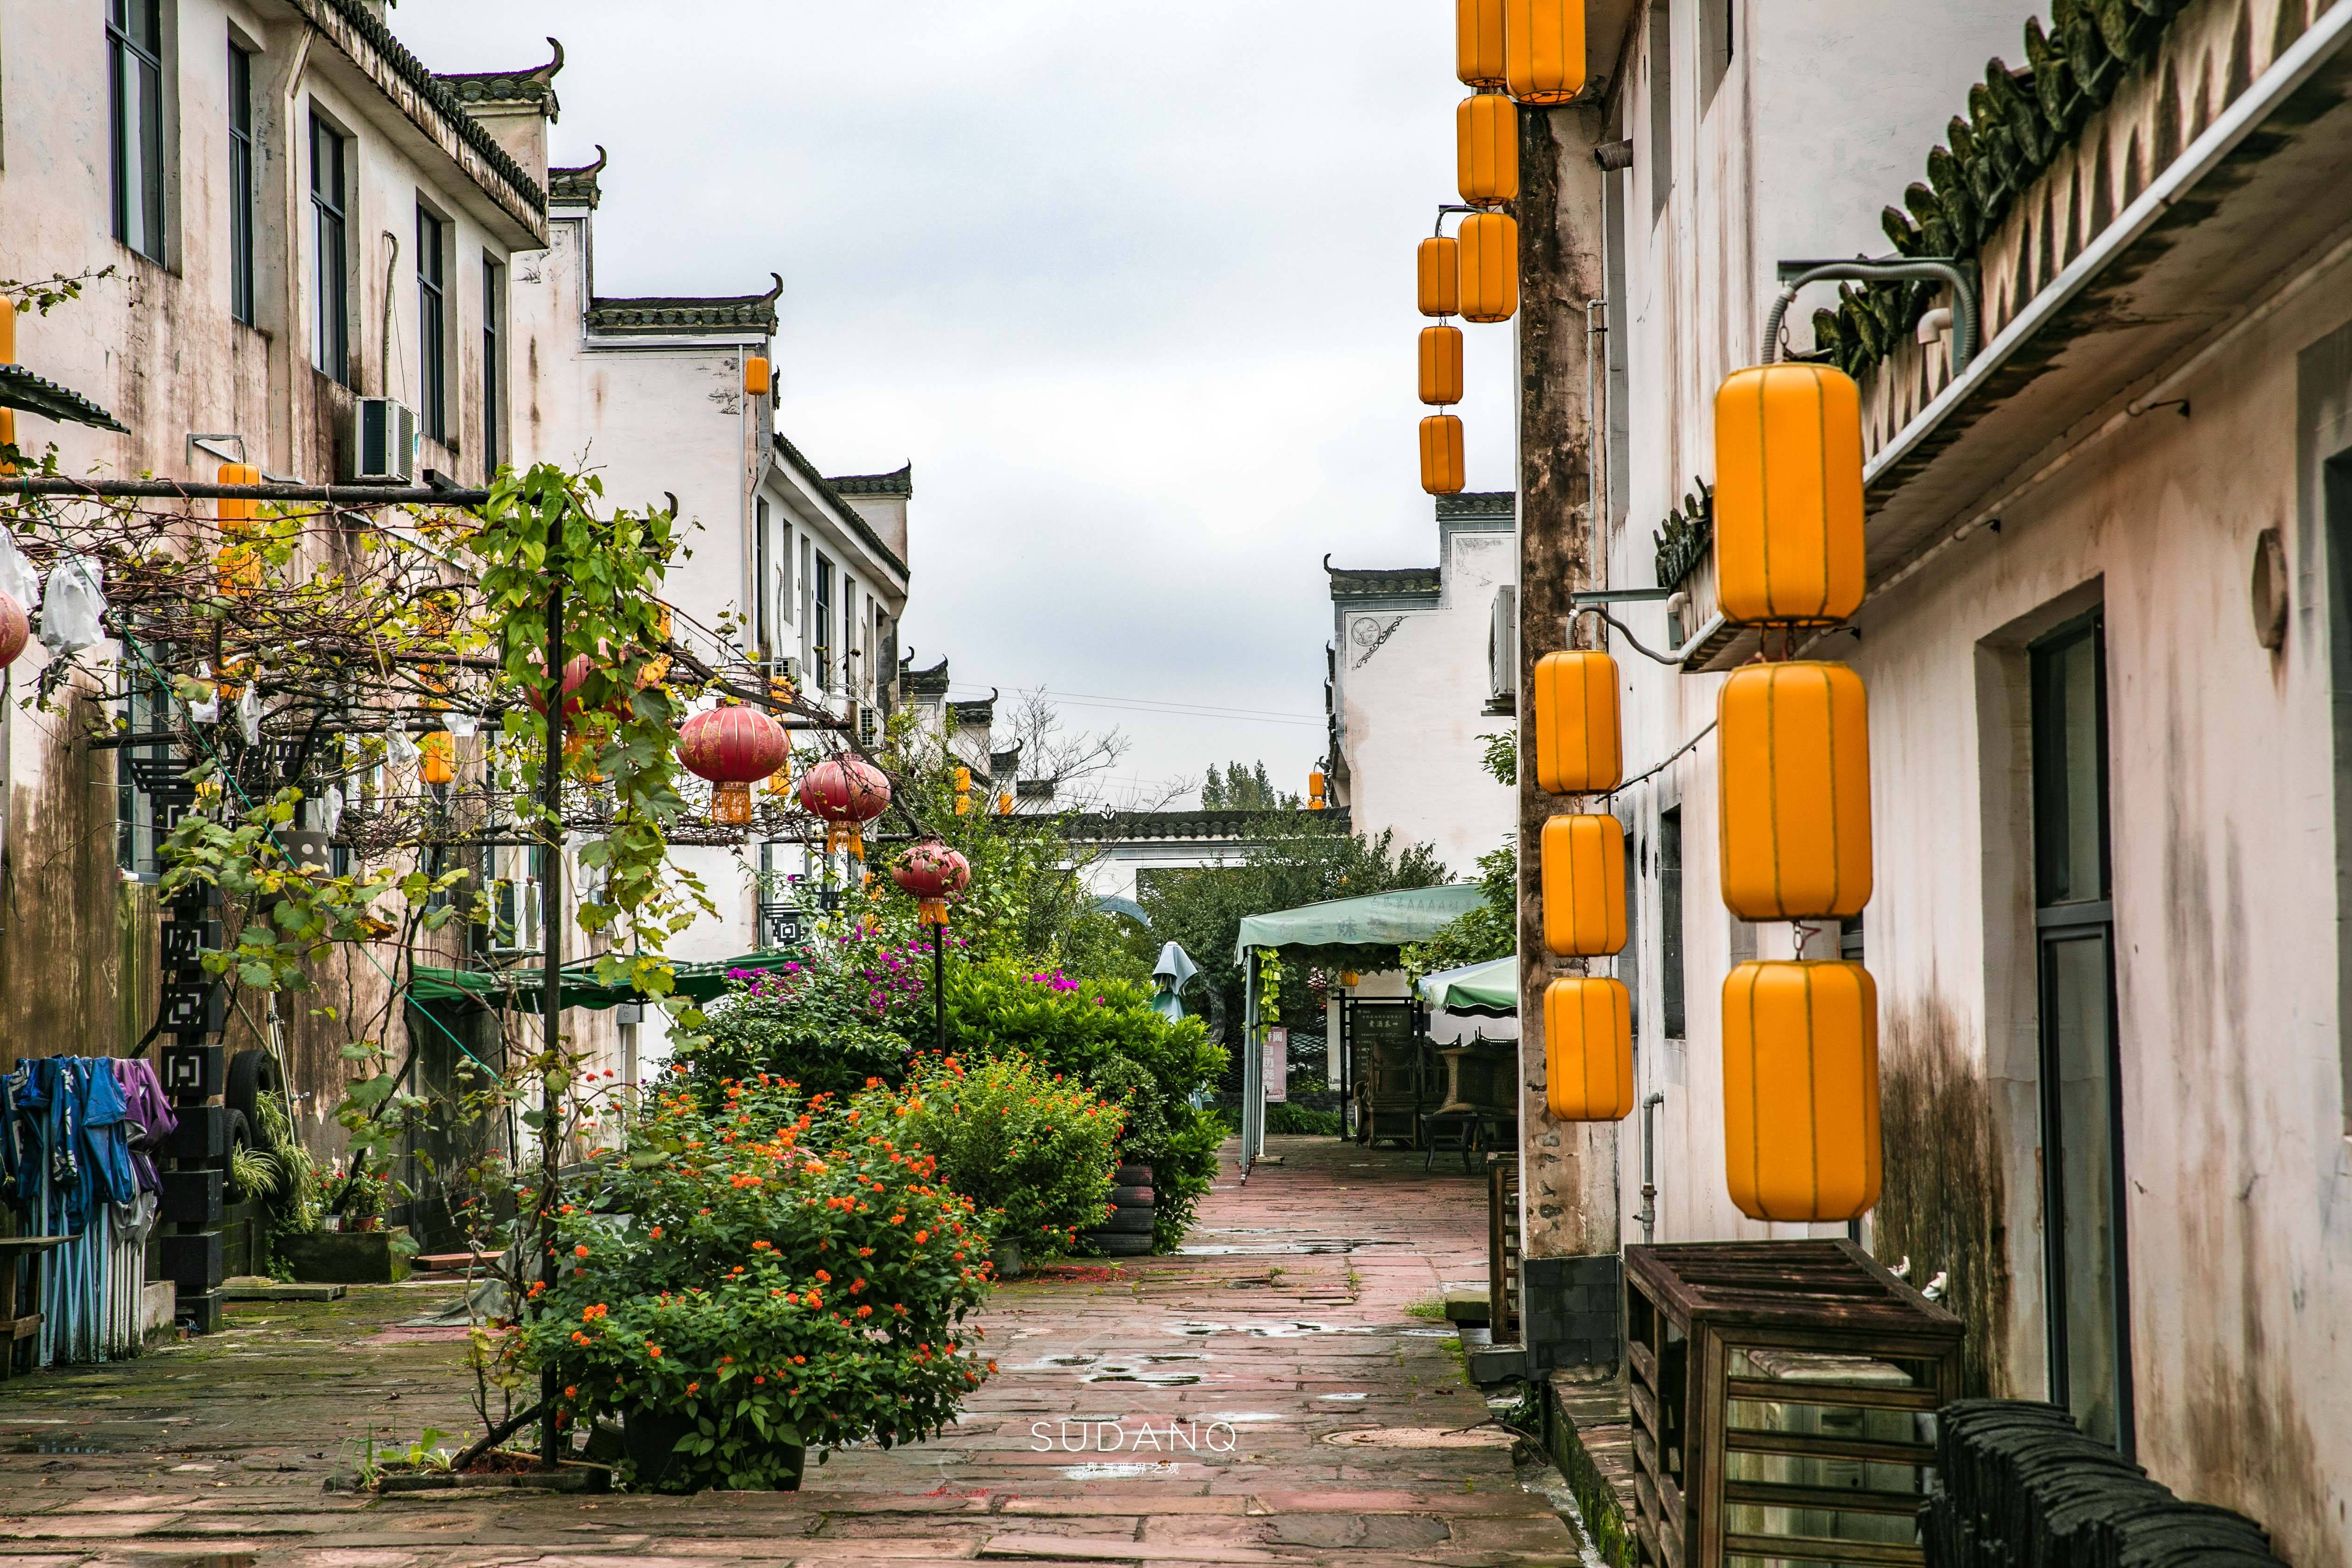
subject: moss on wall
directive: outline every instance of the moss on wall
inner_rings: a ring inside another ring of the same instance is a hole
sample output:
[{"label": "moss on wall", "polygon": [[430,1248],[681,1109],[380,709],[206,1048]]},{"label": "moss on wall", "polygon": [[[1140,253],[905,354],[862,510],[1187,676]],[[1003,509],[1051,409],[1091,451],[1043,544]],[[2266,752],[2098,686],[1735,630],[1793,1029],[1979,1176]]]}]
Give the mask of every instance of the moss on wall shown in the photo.
[{"label": "moss on wall", "polygon": [[2005,1184],[1990,1090],[1958,1020],[1942,1003],[1931,1000],[1887,1013],[1882,1053],[1883,1192],[1873,1215],[1872,1247],[1879,1260],[1891,1266],[1909,1257],[1912,1284],[1923,1285],[1940,1270],[1950,1277],[1942,1303],[1967,1322],[1964,1380],[1969,1395],[2007,1395],[2014,1390],[2005,1360],[2011,1286],[2004,1211]]}]

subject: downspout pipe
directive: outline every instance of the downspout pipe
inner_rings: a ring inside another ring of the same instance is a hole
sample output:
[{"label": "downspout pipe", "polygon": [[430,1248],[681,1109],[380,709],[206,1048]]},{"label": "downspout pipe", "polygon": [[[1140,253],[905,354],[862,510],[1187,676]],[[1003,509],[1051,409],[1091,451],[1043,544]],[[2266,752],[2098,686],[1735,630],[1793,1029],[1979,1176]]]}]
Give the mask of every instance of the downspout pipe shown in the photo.
[{"label": "downspout pipe", "polygon": [[1643,1204],[1637,1217],[1643,1227],[1645,1246],[1654,1243],[1656,1212],[1655,1206],[1654,1113],[1665,1099],[1661,1091],[1654,1091],[1641,1101],[1643,1179],[1641,1190]]},{"label": "downspout pipe", "polygon": [[1864,260],[1782,264],[1783,282],[1768,315],[1760,363],[1777,363],[1780,339],[1786,312],[1802,288],[1819,281],[1938,281],[1952,289],[1954,320],[1951,373],[1955,378],[1964,373],[1977,348],[1979,318],[1975,288],[1965,271],[1955,261],[1940,258],[1909,258],[1895,260]]}]

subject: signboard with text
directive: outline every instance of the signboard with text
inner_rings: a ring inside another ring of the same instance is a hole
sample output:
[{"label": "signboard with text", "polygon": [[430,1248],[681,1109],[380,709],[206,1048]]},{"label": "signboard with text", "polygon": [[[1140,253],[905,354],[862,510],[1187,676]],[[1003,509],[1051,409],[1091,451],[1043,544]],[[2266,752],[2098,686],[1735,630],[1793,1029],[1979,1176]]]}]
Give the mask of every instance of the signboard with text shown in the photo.
[{"label": "signboard with text", "polygon": [[1267,1103],[1286,1102],[1286,1088],[1288,1034],[1286,1027],[1275,1026],[1267,1029],[1263,1055],[1263,1077]]}]

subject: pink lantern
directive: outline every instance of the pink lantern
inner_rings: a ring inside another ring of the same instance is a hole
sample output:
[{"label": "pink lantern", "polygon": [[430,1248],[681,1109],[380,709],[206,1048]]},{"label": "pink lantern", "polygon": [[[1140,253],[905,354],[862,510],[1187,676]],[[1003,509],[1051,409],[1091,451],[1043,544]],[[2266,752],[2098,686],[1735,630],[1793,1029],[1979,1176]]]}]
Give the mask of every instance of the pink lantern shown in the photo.
[{"label": "pink lantern", "polygon": [[0,668],[5,668],[20,655],[29,641],[29,626],[26,611],[14,598],[4,591],[0,591]]},{"label": "pink lantern", "polygon": [[749,784],[772,775],[789,757],[789,738],[775,719],[757,709],[740,705],[719,707],[693,716],[680,730],[677,754],[681,764],[696,775],[714,783],[713,821],[741,826],[751,819]]},{"label": "pink lantern", "polygon": [[927,840],[909,847],[899,857],[890,874],[895,884],[918,900],[919,924],[945,926],[948,922],[948,900],[968,887],[971,874],[965,856],[937,840]]},{"label": "pink lantern", "polygon": [[845,847],[853,855],[863,858],[862,826],[878,817],[889,806],[892,788],[882,771],[856,756],[843,755],[828,759],[811,769],[799,788],[798,800],[803,808],[828,823],[827,853]]}]

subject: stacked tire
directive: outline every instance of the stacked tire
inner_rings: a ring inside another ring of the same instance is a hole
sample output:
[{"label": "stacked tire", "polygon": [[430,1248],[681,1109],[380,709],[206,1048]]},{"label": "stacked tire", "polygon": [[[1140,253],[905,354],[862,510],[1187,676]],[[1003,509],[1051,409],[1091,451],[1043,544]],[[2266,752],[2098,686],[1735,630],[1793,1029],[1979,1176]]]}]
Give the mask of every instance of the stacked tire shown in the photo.
[{"label": "stacked tire", "polygon": [[1152,1250],[1154,1206],[1151,1169],[1146,1165],[1120,1165],[1116,1172],[1111,1197],[1112,1209],[1107,1219],[1097,1228],[1081,1233],[1081,1238],[1098,1255],[1112,1257],[1148,1256]]}]

